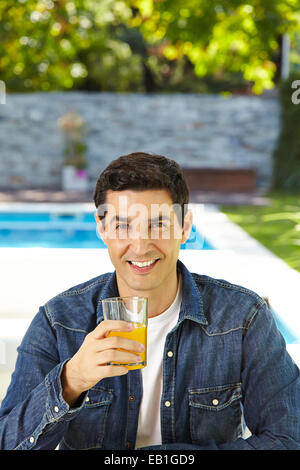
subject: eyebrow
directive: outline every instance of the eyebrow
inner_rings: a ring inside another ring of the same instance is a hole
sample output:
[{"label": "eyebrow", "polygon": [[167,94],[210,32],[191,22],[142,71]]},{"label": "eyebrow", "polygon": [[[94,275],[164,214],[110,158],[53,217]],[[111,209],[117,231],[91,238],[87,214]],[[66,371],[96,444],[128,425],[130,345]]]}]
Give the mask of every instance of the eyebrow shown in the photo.
[{"label": "eyebrow", "polygon": [[[110,222],[110,223],[117,222],[130,222],[132,218],[125,217],[116,215],[114,216],[113,216]],[[159,215],[161,216],[155,217],[149,221],[151,223],[165,220],[170,221],[170,219],[168,216],[164,215]],[[134,216],[133,219],[135,218]]]},{"label": "eyebrow", "polygon": [[111,219],[110,223],[111,221],[111,223],[116,221],[119,222],[119,221],[123,222],[127,222],[128,220],[128,218],[126,217],[115,216]]}]

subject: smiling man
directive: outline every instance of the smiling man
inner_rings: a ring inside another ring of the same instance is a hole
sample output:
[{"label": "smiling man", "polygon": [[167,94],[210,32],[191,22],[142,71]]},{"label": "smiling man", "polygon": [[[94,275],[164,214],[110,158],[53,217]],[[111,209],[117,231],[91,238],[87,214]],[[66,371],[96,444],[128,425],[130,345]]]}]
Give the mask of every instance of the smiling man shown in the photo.
[{"label": "smiling man", "polygon": [[[101,275],[58,295],[42,306],[32,322],[19,348],[15,372],[0,411],[0,449],[110,449],[243,450],[262,449],[300,449],[300,383],[299,370],[287,353],[284,341],[264,300],[246,288],[200,274],[192,273],[178,260],[180,245],[186,241],[192,228],[192,215],[188,208],[189,192],[180,168],[175,162],[162,156],[143,153],[133,153],[113,161],[100,175],[95,188],[94,199],[97,210],[95,216],[98,232],[106,245],[115,271]],[[107,336],[114,329],[128,332],[131,328],[127,322],[103,320],[102,299],[117,296],[147,296],[149,307],[147,368],[129,371],[124,365],[109,365],[113,362],[136,362],[144,349],[140,343],[123,337]],[[252,433],[245,439],[245,424]]]},{"label": "smiling man", "polygon": [[[182,227],[182,210],[179,204],[174,208],[174,203],[167,189],[156,189],[141,191],[125,189],[121,191],[108,190],[106,194],[105,207],[101,212],[105,214],[105,219],[96,215],[96,219],[99,233],[104,242],[107,246],[110,258],[116,270],[117,283],[120,296],[131,296],[136,295],[149,298],[149,317],[158,315],[167,309],[174,299],[178,288],[177,263],[180,247],[188,238],[192,225],[192,216],[190,211],[185,214],[184,224]],[[122,197],[126,204],[120,205]],[[103,226],[101,220],[105,221]],[[186,200],[181,204],[186,204]]]}]

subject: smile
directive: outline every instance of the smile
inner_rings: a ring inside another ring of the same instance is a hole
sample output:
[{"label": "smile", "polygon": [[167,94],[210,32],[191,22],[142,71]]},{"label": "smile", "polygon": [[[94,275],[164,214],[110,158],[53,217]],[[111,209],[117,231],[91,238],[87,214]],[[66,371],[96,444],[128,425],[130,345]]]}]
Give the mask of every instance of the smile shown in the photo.
[{"label": "smile", "polygon": [[131,261],[129,262],[136,266],[141,267],[149,266],[154,263],[154,262],[158,260],[156,259],[152,260],[143,262],[139,262]]},{"label": "smile", "polygon": [[141,262],[135,261],[128,261],[129,264],[132,270],[138,273],[146,273],[150,271],[156,264],[159,259],[154,259],[150,260]]}]

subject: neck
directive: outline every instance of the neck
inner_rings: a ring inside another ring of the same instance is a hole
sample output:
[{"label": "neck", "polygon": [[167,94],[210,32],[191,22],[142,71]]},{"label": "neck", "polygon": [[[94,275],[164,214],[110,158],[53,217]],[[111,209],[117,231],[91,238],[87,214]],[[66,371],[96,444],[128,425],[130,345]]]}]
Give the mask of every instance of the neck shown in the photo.
[{"label": "neck", "polygon": [[177,271],[176,270],[171,279],[169,279],[167,283],[164,283],[158,287],[149,291],[129,289],[128,286],[124,286],[122,282],[118,278],[117,274],[117,283],[120,297],[131,296],[148,297],[148,318],[154,317],[159,315],[168,309],[175,299],[177,293],[179,278]]}]

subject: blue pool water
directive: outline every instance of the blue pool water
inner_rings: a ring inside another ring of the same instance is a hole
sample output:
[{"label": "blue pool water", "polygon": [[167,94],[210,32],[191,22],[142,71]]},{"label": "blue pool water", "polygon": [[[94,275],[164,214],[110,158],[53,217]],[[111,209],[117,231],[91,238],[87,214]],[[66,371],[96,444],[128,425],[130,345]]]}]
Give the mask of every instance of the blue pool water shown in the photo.
[{"label": "blue pool water", "polygon": [[[34,247],[57,248],[105,248],[104,244],[97,233],[95,221],[93,213],[63,213],[41,212],[34,213],[20,212],[0,212],[0,247]],[[181,245],[181,249],[201,249],[206,250],[213,249],[206,239],[199,234],[193,225],[190,236],[186,243]]]},{"label": "blue pool water", "polygon": [[298,335],[290,329],[284,324],[276,313],[273,309],[271,309],[276,323],[278,328],[283,336],[287,344],[300,343],[300,335],[296,336]]}]

